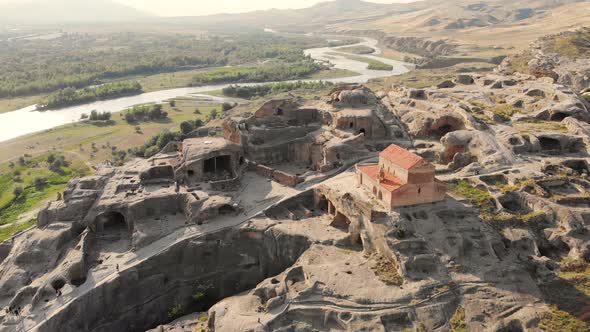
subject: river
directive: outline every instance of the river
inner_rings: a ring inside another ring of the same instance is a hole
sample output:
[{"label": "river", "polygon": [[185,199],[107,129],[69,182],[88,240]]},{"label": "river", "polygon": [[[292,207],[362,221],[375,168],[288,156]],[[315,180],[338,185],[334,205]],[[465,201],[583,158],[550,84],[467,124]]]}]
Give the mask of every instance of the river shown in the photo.
[{"label": "river", "polygon": [[[230,99],[222,97],[215,97],[199,94],[207,91],[220,90],[231,84],[222,84],[197,87],[170,89],[144,93],[137,95],[95,102],[54,110],[37,111],[35,104],[18,110],[0,114],[0,142],[9,140],[20,136],[45,130],[73,122],[79,121],[82,114],[88,114],[93,110],[115,112],[121,111],[134,105],[153,102],[161,102],[176,97],[185,96],[209,98],[212,102],[222,102]],[[325,47],[305,50],[306,54],[319,61],[328,61],[333,64],[334,68],[350,70],[362,74],[355,76],[323,80],[335,83],[364,83],[371,79],[402,74],[409,71],[412,65],[394,60],[368,55],[363,56],[375,59],[393,66],[393,71],[369,70],[366,63],[348,59],[343,56],[331,54],[338,51],[339,47]],[[370,38],[361,38],[362,41],[354,45],[346,46],[367,46],[375,49],[375,54],[380,54],[381,50],[377,47],[378,41]],[[257,85],[266,83],[250,83],[241,85]]]}]

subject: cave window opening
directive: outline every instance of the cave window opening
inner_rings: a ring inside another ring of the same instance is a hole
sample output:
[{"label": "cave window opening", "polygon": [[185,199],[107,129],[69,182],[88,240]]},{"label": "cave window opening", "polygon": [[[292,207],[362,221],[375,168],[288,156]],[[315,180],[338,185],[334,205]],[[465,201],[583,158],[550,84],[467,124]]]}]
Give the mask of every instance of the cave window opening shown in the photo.
[{"label": "cave window opening", "polygon": [[359,131],[359,135],[360,134],[366,135],[366,130],[363,128],[362,127]]},{"label": "cave window opening", "polygon": [[101,224],[103,230],[123,230],[127,228],[125,217],[121,213],[112,211],[114,212],[107,212],[97,217],[97,223]]},{"label": "cave window opening", "polygon": [[318,207],[323,211],[327,211],[328,209],[328,202],[327,198],[323,195],[322,194],[319,198],[318,203]]},{"label": "cave window opening", "polygon": [[452,126],[447,124],[438,128],[435,132],[435,136],[440,137],[442,137],[451,132],[455,131],[456,129]]},{"label": "cave window opening", "polygon": [[350,122],[349,127],[349,128],[353,128],[354,126],[353,122]]},{"label": "cave window opening", "polygon": [[194,170],[189,170],[188,169],[187,174],[189,177],[193,177],[195,174]]},{"label": "cave window opening", "polygon": [[276,115],[280,116],[284,115],[284,113],[283,109],[279,108],[277,108],[276,113]]},{"label": "cave window opening", "polygon": [[561,122],[563,120],[568,116],[567,114],[560,112],[558,112],[554,114],[550,117],[551,122],[552,121]]},{"label": "cave window opening", "polygon": [[51,282],[51,285],[53,289],[57,291],[62,289],[65,286],[66,282],[64,279],[60,278]]},{"label": "cave window opening", "polygon": [[378,195],[378,199],[381,200],[383,199],[383,196],[381,191],[379,191]]},{"label": "cave window opening", "polygon": [[331,224],[331,226],[339,229],[347,231],[351,222],[345,215],[340,212],[337,212]]},{"label": "cave window opening", "polygon": [[422,193],[421,192],[421,187],[419,187],[418,190],[418,194]]},{"label": "cave window opening", "polygon": [[376,195],[377,193],[377,188],[375,187],[373,187],[373,194]]},{"label": "cave window opening", "polygon": [[239,160],[239,164],[242,165],[244,164],[245,160],[243,156],[241,156]]},{"label": "cave window opening", "polygon": [[561,145],[559,141],[559,140],[547,137],[540,137],[539,140],[540,145],[542,150],[547,151],[557,150],[557,151],[561,150]]},{"label": "cave window opening", "polygon": [[219,215],[232,215],[236,213],[237,212],[235,208],[233,206],[226,204],[227,205],[222,205],[218,210]]}]

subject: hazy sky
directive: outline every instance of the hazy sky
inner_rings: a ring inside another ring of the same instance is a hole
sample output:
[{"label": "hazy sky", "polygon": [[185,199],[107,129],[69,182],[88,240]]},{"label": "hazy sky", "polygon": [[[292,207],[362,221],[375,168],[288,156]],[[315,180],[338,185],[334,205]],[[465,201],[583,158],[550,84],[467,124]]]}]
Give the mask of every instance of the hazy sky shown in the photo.
[{"label": "hazy sky", "polygon": [[[132,6],[136,8],[155,13],[162,16],[175,16],[204,15],[220,13],[234,13],[265,9],[278,8],[282,9],[291,8],[304,8],[327,0],[115,0],[115,1]],[[414,0],[371,0],[369,2],[382,3],[410,2]]]}]

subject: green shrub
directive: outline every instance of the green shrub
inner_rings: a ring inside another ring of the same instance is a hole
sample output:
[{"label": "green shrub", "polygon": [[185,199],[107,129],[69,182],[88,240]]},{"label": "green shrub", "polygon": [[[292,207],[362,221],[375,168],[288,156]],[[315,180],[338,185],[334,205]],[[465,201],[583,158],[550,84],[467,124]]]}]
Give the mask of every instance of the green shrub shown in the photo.
[{"label": "green shrub", "polygon": [[19,197],[24,194],[24,188],[22,186],[18,186],[14,188],[13,192],[14,196],[18,198]]},{"label": "green shrub", "polygon": [[183,310],[182,305],[179,304],[173,307],[168,310],[168,317],[172,320],[173,320],[182,316],[182,314]]}]

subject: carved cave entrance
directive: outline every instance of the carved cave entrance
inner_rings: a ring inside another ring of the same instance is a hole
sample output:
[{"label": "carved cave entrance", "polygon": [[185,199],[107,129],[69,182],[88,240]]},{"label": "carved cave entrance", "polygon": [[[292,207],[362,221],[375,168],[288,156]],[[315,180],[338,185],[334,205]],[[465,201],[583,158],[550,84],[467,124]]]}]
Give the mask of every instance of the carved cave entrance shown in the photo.
[{"label": "carved cave entrance", "polygon": [[227,155],[222,155],[205,160],[203,167],[203,172],[205,175],[217,177],[222,176],[232,176],[231,160],[231,156]]}]

